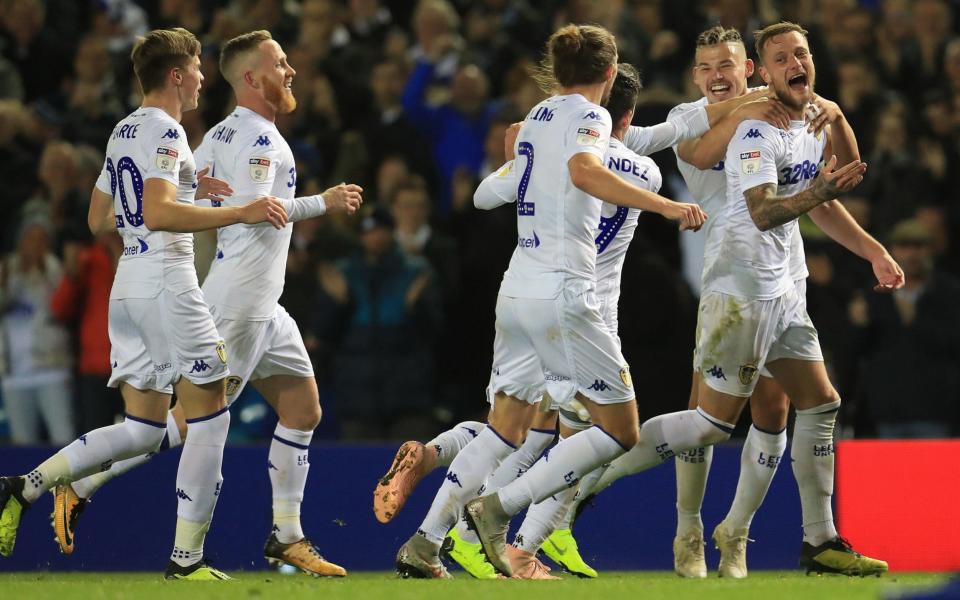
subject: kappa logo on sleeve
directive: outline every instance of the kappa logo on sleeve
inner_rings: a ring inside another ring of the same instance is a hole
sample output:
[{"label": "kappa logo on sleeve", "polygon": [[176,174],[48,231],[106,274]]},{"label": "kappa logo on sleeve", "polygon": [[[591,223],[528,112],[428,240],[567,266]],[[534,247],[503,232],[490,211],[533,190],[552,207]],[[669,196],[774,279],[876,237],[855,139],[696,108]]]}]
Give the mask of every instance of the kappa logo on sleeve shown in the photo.
[{"label": "kappa logo on sleeve", "polygon": [[158,168],[165,171],[172,172],[175,170],[178,157],[179,156],[177,150],[165,146],[157,147],[157,152],[156,163]]},{"label": "kappa logo on sleeve", "polygon": [[748,152],[740,153],[741,171],[744,174],[749,175],[756,174],[760,169],[760,163],[761,151],[750,151]]},{"label": "kappa logo on sleeve", "polygon": [[600,132],[594,129],[585,127],[582,127],[577,129],[577,143],[581,145],[596,145],[600,143],[601,136]]},{"label": "kappa logo on sleeve", "polygon": [[271,162],[269,159],[263,158],[249,158],[249,171],[251,179],[255,182],[260,183],[265,181],[268,179]]}]

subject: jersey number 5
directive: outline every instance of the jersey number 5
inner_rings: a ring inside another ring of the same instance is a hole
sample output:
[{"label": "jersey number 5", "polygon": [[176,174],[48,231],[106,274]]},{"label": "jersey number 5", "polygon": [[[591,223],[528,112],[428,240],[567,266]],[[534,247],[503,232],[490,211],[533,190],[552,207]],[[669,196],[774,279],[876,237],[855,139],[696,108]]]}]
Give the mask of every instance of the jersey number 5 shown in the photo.
[{"label": "jersey number 5", "polygon": [[534,160],[534,147],[528,142],[520,142],[518,145],[518,155],[527,157],[527,161],[519,185],[517,195],[517,208],[518,216],[533,216],[535,213],[535,206],[534,202],[525,202],[525,196],[527,191]]},{"label": "jersey number 5", "polygon": [[[126,221],[135,228],[143,225],[142,207],[143,191],[144,186],[142,176],[132,159],[128,157],[123,157],[118,160],[115,168],[111,159],[107,157],[106,167],[110,175],[112,196],[116,199],[118,193]],[[129,173],[136,202],[136,211],[131,211],[130,204],[126,194],[126,189],[122,176],[125,171]]]}]

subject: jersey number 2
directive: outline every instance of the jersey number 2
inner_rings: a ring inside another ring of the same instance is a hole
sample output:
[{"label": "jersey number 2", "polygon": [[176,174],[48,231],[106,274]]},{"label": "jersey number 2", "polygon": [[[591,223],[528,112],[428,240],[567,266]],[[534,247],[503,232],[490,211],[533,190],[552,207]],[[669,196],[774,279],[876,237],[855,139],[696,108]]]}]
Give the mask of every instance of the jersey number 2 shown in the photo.
[{"label": "jersey number 2", "polygon": [[[142,176],[132,159],[128,157],[122,157],[118,161],[115,168],[111,159],[107,157],[106,167],[110,175],[112,195],[116,198],[118,193],[126,221],[133,227],[143,226],[142,203],[144,186]],[[127,197],[122,175],[125,171],[129,173],[136,202],[136,211],[131,211],[130,203]]]},{"label": "jersey number 2", "polygon": [[535,213],[535,206],[534,202],[525,202],[525,196],[527,191],[534,160],[534,147],[528,142],[520,142],[518,145],[518,155],[527,157],[527,161],[518,187],[517,198],[517,208],[518,216],[533,216]]}]

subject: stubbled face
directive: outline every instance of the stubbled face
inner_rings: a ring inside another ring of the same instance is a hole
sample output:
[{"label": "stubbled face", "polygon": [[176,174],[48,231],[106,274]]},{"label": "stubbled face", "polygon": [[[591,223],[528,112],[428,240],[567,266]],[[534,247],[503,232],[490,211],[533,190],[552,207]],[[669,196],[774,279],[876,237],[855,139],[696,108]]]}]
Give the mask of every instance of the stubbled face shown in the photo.
[{"label": "stubbled face", "polygon": [[788,32],[769,38],[763,49],[761,75],[764,81],[773,88],[779,100],[790,109],[801,110],[814,98],[815,68],[806,38],[798,32]]},{"label": "stubbled face", "polygon": [[730,42],[697,48],[693,73],[694,82],[707,99],[708,103],[714,103],[741,96],[747,92],[747,79],[753,74],[754,66],[753,61],[746,58],[745,50],[742,44]]},{"label": "stubbled face", "polygon": [[196,109],[199,103],[199,94],[204,79],[200,67],[200,60],[199,56],[193,56],[188,62],[186,67],[177,69],[181,76],[179,87],[183,111],[187,111]]},{"label": "stubbled face", "polygon": [[279,114],[287,114],[295,110],[297,103],[292,90],[292,84],[296,72],[287,61],[287,57],[278,43],[273,40],[266,40],[260,44],[260,60],[254,72],[254,78],[260,81],[265,99],[276,109]]}]

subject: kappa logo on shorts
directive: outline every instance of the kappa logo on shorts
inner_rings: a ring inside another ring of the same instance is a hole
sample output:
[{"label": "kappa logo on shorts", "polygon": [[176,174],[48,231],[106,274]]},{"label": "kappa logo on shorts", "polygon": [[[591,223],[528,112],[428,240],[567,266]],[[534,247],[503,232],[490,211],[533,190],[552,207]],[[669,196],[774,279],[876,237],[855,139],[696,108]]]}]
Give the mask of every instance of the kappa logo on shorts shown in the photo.
[{"label": "kappa logo on shorts", "polygon": [[738,376],[739,380],[742,385],[749,385],[755,380],[758,374],[758,369],[756,365],[750,364],[741,365],[739,369]]},{"label": "kappa logo on shorts", "polygon": [[238,376],[231,375],[226,378],[226,385],[225,392],[227,396],[231,396],[236,394],[239,390],[243,382],[242,378]]},{"label": "kappa logo on shorts", "polygon": [[620,377],[625,386],[629,388],[633,388],[629,365],[624,365],[620,371]]},{"label": "kappa logo on shorts", "polygon": [[193,367],[191,368],[190,373],[201,373],[206,371],[211,368],[204,360],[200,359],[194,361]]},{"label": "kappa logo on shorts", "polygon": [[715,365],[705,372],[714,378],[719,379],[727,380],[727,379],[722,369],[719,365]]},{"label": "kappa logo on shorts", "polygon": [[227,364],[227,358],[225,346],[225,342],[222,340],[217,343],[216,348],[216,352],[219,359],[223,364]]},{"label": "kappa logo on shorts", "polygon": [[607,391],[610,387],[602,380],[598,379],[588,388],[600,392]]}]

